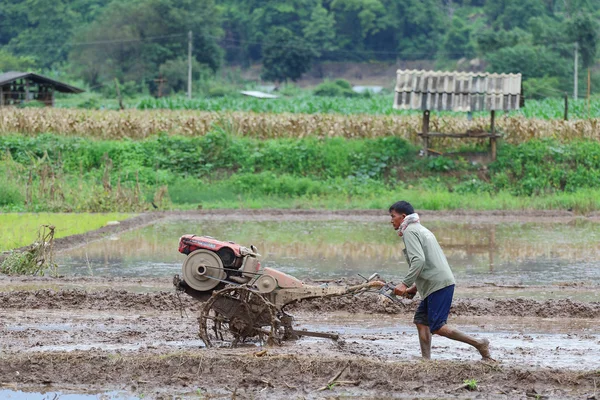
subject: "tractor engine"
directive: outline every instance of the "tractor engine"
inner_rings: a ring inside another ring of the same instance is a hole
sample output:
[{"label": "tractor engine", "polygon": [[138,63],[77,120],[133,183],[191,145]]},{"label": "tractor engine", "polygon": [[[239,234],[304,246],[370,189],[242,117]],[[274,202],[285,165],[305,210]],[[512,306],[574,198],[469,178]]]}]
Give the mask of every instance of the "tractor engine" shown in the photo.
[{"label": "tractor engine", "polygon": [[243,284],[248,282],[257,275],[260,268],[259,255],[254,245],[249,248],[240,245],[233,242],[221,241],[209,236],[200,236],[189,234],[181,237],[179,241],[179,252],[188,256],[182,265],[182,277],[176,276],[173,282],[177,288],[196,298],[203,300],[209,299],[213,291],[220,289],[228,283],[234,283]]}]

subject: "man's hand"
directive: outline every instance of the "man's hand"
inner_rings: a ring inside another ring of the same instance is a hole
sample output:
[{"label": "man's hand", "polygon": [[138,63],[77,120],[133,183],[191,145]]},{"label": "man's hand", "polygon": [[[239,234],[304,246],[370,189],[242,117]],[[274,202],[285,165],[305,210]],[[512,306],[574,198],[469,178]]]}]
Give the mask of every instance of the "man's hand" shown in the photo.
[{"label": "man's hand", "polygon": [[407,290],[407,294],[410,295],[416,295],[417,291],[417,289],[416,284],[414,284],[409,288]]},{"label": "man's hand", "polygon": [[399,283],[394,289],[394,293],[396,296],[405,297],[408,289],[406,285],[403,283]]}]

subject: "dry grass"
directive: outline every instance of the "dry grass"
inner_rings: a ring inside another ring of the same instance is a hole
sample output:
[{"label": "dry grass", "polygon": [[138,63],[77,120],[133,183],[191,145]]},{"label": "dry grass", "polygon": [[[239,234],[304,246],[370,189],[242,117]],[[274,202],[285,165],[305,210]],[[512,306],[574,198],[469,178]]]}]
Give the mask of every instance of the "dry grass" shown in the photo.
[{"label": "dry grass", "polygon": [[[190,136],[200,136],[218,127],[235,134],[266,139],[287,137],[298,138],[309,136],[357,138],[368,138],[388,136],[398,136],[418,143],[417,133],[421,130],[421,116],[388,116],[317,114],[280,114],[241,112],[204,112],[181,110],[156,110],[148,111],[132,110],[116,111],[69,109],[30,109],[2,108],[0,112],[0,134],[19,133],[29,135],[44,133],[90,137],[101,139],[116,139],[127,138],[138,140],[162,133]],[[572,121],[529,119],[522,117],[499,116],[496,123],[497,129],[504,134],[506,142],[516,144],[535,138],[547,138],[569,139],[582,138],[600,140],[600,119],[576,120]],[[477,131],[489,129],[489,118],[474,118],[471,122],[464,117],[436,116],[432,115],[430,131],[449,133],[457,133],[469,130]],[[461,141],[441,139],[434,144],[449,146]]]}]

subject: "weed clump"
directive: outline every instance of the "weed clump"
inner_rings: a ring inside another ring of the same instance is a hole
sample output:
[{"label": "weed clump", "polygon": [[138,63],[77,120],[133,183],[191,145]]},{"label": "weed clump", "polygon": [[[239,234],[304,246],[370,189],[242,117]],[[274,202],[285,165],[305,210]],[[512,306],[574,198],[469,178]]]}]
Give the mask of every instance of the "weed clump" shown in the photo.
[{"label": "weed clump", "polygon": [[48,269],[53,276],[57,276],[57,265],[53,259],[53,246],[55,227],[52,225],[41,225],[38,233],[38,237],[36,241],[21,252],[13,251],[0,265],[0,273],[10,275],[39,275],[43,276]]}]

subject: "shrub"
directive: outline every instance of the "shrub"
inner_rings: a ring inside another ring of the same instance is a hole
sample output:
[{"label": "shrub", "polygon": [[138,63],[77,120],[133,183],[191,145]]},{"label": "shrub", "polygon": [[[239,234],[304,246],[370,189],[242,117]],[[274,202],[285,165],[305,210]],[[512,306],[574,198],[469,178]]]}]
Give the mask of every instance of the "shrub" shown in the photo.
[{"label": "shrub", "polygon": [[326,81],[317,86],[317,87],[314,91],[314,95],[318,96],[337,97],[355,97],[359,95],[353,91],[350,83],[341,79],[339,79],[333,82]]},{"label": "shrub", "polygon": [[24,198],[23,195],[16,184],[9,182],[0,180],[0,206],[16,205],[23,203]]}]

